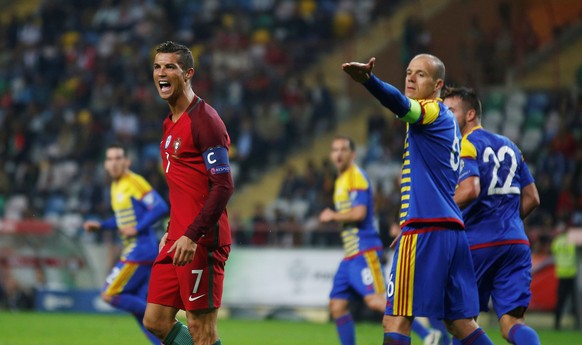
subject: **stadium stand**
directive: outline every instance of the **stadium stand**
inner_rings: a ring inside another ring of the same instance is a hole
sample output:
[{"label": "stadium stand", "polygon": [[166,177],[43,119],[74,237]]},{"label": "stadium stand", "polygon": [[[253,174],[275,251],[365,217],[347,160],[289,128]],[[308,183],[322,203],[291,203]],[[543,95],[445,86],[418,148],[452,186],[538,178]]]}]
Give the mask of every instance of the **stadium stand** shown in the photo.
[{"label": "stadium stand", "polygon": [[[374,54],[381,62],[377,73],[396,85],[401,85],[403,62],[417,52],[430,51],[445,60],[451,83],[473,85],[484,100],[484,126],[513,138],[521,147],[537,179],[543,205],[528,220],[528,232],[534,251],[544,253],[553,230],[560,222],[582,227],[582,63],[581,4],[573,0],[541,2],[532,0],[515,3],[501,0],[460,2],[431,0],[419,2],[310,0],[304,1],[162,1],[135,0],[81,1],[62,7],[63,0],[13,2],[15,17],[3,11],[0,32],[0,146],[0,216],[6,219],[47,219],[65,235],[79,240],[82,217],[104,215],[108,210],[106,180],[99,162],[104,146],[113,140],[131,144],[135,169],[151,181],[154,188],[165,194],[165,180],[159,169],[158,145],[162,115],[168,110],[157,98],[150,77],[152,47],[168,37],[189,44],[195,53],[199,72],[194,81],[194,90],[215,105],[224,118],[233,140],[232,155],[238,190],[229,210],[237,245],[293,247],[337,245],[339,239],[333,227],[322,227],[313,216],[331,201],[334,173],[326,158],[330,140],[335,132],[349,133],[358,142],[360,162],[367,169],[376,188],[379,227],[385,234],[398,207],[397,191],[403,126],[385,115],[386,111],[368,100],[361,89],[346,83],[339,67],[343,61],[366,59]],[[518,20],[521,12],[526,20]]]}]

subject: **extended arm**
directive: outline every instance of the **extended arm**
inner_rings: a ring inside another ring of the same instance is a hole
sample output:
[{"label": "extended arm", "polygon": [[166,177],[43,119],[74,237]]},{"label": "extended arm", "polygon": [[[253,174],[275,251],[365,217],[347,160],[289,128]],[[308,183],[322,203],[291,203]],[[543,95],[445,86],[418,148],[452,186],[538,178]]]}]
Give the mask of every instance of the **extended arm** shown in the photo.
[{"label": "extended arm", "polygon": [[372,95],[379,100],[381,104],[396,114],[398,118],[406,122],[415,123],[420,117],[422,112],[420,104],[416,101],[408,98],[392,85],[381,80],[374,75],[371,75],[367,82],[363,84]]},{"label": "extended arm", "polygon": [[409,123],[416,123],[421,116],[422,113],[420,104],[416,100],[412,100],[408,98],[392,85],[381,80],[371,73],[375,64],[375,58],[371,58],[366,64],[356,62],[344,63],[341,68],[354,80],[363,84],[369,92],[377,98],[383,106],[389,109],[397,115],[399,119]]}]

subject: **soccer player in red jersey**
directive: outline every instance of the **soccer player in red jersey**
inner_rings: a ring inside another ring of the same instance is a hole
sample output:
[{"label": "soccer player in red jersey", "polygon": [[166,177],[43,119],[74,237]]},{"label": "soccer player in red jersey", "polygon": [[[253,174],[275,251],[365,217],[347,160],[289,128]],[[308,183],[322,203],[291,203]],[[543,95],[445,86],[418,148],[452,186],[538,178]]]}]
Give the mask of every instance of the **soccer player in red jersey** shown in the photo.
[{"label": "soccer player in red jersey", "polygon": [[[230,251],[231,236],[226,207],[234,189],[228,157],[230,139],[225,126],[218,113],[192,90],[191,79],[194,74],[194,61],[190,50],[182,45],[169,41],[157,46],[153,67],[153,78],[160,97],[168,102],[170,112],[163,125],[163,136],[160,147],[163,166],[168,184],[171,209],[168,230],[159,243],[159,253],[152,269],[146,313],[144,319],[144,325],[166,345],[178,344],[215,345],[221,344],[217,329],[217,313],[221,303],[224,277],[224,267]],[[176,320],[176,314],[181,309],[186,311],[188,328]]]}]

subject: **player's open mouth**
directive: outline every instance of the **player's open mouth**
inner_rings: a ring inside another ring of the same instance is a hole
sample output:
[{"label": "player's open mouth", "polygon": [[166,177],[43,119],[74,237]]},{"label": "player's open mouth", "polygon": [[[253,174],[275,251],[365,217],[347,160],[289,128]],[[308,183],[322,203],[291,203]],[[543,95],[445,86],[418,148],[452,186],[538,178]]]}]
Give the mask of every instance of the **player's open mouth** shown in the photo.
[{"label": "player's open mouth", "polygon": [[159,84],[160,89],[162,92],[166,92],[167,91],[171,88],[171,84],[169,82],[165,81],[160,81]]}]

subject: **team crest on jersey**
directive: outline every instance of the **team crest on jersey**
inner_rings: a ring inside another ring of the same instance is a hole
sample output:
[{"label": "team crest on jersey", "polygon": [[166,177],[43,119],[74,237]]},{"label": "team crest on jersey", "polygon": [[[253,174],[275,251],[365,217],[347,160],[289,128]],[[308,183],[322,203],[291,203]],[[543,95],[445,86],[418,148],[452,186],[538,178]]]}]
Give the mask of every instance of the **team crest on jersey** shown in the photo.
[{"label": "team crest on jersey", "polygon": [[166,140],[165,144],[164,149],[167,149],[169,147],[172,137],[172,135],[169,135]]},{"label": "team crest on jersey", "polygon": [[179,149],[181,146],[181,138],[177,138],[174,142],[173,144],[174,154],[177,154]]}]

